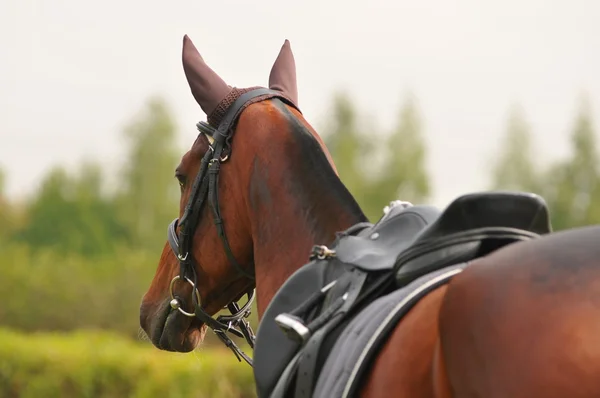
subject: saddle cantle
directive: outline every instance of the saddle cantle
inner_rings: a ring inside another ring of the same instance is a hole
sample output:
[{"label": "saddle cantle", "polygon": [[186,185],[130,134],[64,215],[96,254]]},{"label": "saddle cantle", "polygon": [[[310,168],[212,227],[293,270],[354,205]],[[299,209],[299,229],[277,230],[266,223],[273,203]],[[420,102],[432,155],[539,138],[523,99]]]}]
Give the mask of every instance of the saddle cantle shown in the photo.
[{"label": "saddle cantle", "polygon": [[419,233],[407,248],[400,253],[394,266],[397,283],[401,286],[417,277],[448,265],[466,262],[485,255],[509,243],[536,238],[540,235],[551,232],[548,208],[544,200],[538,195],[526,193],[500,192],[486,192],[464,195],[454,200],[434,222]]},{"label": "saddle cantle", "polygon": [[[537,195],[521,193],[491,192],[465,195],[458,198],[443,211],[431,206],[394,206],[376,224],[360,223],[338,234],[331,247],[315,246],[309,262],[294,273],[278,291],[266,310],[259,326],[254,354],[254,371],[258,397],[286,397],[302,398],[312,396],[321,370],[340,340],[355,346],[342,348],[364,353],[363,358],[370,358],[386,338],[386,333],[381,333],[377,341],[366,344],[364,339],[343,338],[346,333],[356,333],[347,325],[368,314],[373,302],[386,296],[391,306],[405,294],[397,291],[408,285],[417,286],[434,272],[447,272],[448,267],[467,262],[515,241],[532,239],[551,231],[546,203]],[[397,315],[388,319],[387,331],[400,320],[405,310],[397,309]],[[359,379],[366,365],[361,365],[358,371],[344,376]],[[343,382],[352,386],[353,380]],[[450,277],[439,283],[447,283]],[[457,271],[465,266],[458,265]]]}]

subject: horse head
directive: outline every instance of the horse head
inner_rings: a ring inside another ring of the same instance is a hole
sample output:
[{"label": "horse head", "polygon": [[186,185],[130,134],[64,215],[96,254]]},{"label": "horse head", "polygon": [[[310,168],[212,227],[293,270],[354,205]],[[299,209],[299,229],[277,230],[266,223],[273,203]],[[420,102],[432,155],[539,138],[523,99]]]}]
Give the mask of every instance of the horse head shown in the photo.
[{"label": "horse head", "polygon": [[[241,89],[227,85],[205,62],[190,39],[184,36],[182,54],[183,68],[193,96],[206,115],[208,123],[198,122],[200,133],[175,170],[175,176],[181,190],[179,217],[169,226],[168,235],[155,275],[140,307],[140,325],[155,346],[165,350],[186,352],[195,348],[203,339],[208,327],[229,345],[233,342],[225,335],[231,331],[253,343],[251,330],[245,321],[257,284],[265,286],[258,298],[259,315],[280,283],[306,260],[310,249],[316,240],[332,241],[336,232],[364,219],[363,213],[338,178],[331,158],[319,136],[305,120],[299,110],[295,64],[289,41],[285,41],[270,72],[269,88],[255,87]],[[212,317],[224,307],[232,311],[232,316]],[[249,301],[242,309],[236,304],[247,293]]]}]

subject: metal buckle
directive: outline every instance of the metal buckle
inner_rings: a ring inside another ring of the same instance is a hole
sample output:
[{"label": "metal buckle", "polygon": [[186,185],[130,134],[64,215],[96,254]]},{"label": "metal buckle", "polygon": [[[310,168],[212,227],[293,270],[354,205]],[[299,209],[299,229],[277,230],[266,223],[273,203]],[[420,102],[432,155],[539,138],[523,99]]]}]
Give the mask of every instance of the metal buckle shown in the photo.
[{"label": "metal buckle", "polygon": [[[180,275],[176,275],[172,280],[170,284],[169,290],[171,298],[170,304],[171,308],[177,310],[184,315],[190,317],[195,317],[195,312],[190,313],[182,309],[180,300],[174,297],[173,290],[174,285],[176,281],[180,279]],[[186,276],[185,279],[192,287],[196,295],[198,306],[201,302],[200,294],[194,283]]]}]

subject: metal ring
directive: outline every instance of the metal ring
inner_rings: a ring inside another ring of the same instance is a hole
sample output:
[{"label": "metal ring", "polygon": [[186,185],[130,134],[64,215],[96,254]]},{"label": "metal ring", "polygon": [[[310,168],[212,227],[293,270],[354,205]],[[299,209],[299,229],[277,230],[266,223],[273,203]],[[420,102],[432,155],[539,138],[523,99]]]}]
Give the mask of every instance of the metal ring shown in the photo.
[{"label": "metal ring", "polygon": [[[186,316],[191,317],[195,317],[195,313],[187,312],[181,308],[181,304],[180,300],[174,297],[173,290],[174,285],[176,281],[180,279],[179,274],[172,279],[169,289],[170,292],[171,300],[170,304],[173,309],[177,309],[181,313]],[[200,293],[196,287],[195,289],[194,283],[186,276],[185,279],[192,287],[196,296],[198,304],[199,306],[201,303]]]}]

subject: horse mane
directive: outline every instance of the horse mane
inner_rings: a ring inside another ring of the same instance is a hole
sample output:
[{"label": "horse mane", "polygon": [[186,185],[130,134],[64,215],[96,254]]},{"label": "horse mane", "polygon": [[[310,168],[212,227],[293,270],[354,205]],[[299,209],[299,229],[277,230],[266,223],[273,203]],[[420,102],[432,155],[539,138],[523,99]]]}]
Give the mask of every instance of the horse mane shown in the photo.
[{"label": "horse mane", "polygon": [[306,124],[292,112],[288,106],[278,99],[272,99],[274,106],[287,120],[292,137],[292,141],[302,160],[298,165],[300,169],[297,174],[299,181],[290,182],[295,186],[295,193],[307,203],[318,203],[323,201],[325,193],[334,199],[334,203],[343,206],[345,211],[353,215],[362,222],[368,220],[353,196],[341,180],[327,157],[324,146],[315,136]]}]

